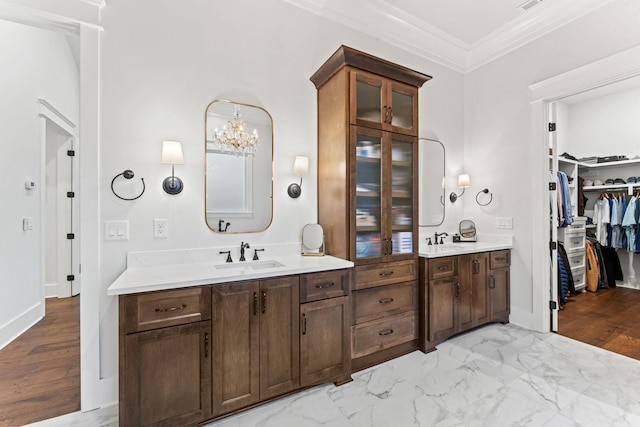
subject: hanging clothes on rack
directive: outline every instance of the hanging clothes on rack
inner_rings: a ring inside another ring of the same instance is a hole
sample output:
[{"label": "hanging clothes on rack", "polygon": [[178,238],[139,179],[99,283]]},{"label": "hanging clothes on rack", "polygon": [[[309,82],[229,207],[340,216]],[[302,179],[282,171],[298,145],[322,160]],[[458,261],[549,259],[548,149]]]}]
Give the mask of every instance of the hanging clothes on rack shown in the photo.
[{"label": "hanging clothes on rack", "polygon": [[569,297],[576,294],[575,288],[575,284],[568,257],[563,244],[559,242],[558,245],[557,255],[558,271],[558,296],[560,305],[563,306]]},{"label": "hanging clothes on rack", "polygon": [[632,196],[628,202],[627,207],[624,214],[622,225],[627,242],[625,249],[631,251],[635,251],[636,243],[636,236],[637,222],[636,218],[637,204],[637,200],[636,196]]},{"label": "hanging clothes on rack", "polygon": [[610,210],[608,197],[606,194],[602,194],[600,198],[596,202],[594,206],[594,216],[593,220],[596,225],[596,230],[595,237],[597,241],[604,245],[608,244],[607,243],[607,227],[610,221]]},{"label": "hanging clothes on rack", "polygon": [[558,227],[565,227],[573,223],[573,219],[571,201],[571,197],[567,175],[561,171],[557,171],[558,185]]}]

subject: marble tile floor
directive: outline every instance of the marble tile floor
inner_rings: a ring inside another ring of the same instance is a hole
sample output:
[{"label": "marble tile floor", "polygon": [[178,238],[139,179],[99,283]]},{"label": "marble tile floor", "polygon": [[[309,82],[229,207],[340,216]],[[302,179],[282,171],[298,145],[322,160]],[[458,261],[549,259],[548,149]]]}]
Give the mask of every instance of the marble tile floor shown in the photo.
[{"label": "marble tile floor", "polygon": [[[640,426],[640,361],[613,353],[552,333],[537,333],[511,325],[492,324],[450,339],[438,346],[436,351],[426,355],[418,351],[354,374],[354,381],[339,387],[329,384],[316,387],[207,425],[207,427],[325,427],[488,426],[493,427],[516,426],[545,426],[549,427],[582,426]],[[32,427],[83,426],[117,426],[117,407],[112,407],[82,414],[77,413],[33,424]]]}]

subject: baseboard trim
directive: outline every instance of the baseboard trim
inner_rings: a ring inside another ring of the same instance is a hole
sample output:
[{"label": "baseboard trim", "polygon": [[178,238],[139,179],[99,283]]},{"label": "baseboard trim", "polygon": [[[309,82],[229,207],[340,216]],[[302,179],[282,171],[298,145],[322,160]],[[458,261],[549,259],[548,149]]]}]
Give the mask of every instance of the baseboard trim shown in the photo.
[{"label": "baseboard trim", "polygon": [[24,333],[36,323],[44,317],[45,311],[45,306],[43,302],[39,302],[33,306],[9,321],[0,327],[0,350]]}]

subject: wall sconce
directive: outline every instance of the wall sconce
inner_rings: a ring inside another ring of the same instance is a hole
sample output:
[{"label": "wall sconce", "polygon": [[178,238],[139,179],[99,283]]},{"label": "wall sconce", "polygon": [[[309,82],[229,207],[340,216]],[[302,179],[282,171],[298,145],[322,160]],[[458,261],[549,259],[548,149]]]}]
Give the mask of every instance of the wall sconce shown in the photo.
[{"label": "wall sconce", "polygon": [[458,195],[455,194],[455,192],[452,192],[449,197],[450,200],[453,204],[460,196],[461,198],[464,193],[466,188],[471,186],[470,182],[470,178],[468,174],[460,174],[458,178],[458,187],[459,187],[463,188],[463,192]]},{"label": "wall sconce", "polygon": [[162,185],[165,192],[172,195],[180,193],[183,189],[183,184],[182,180],[174,175],[174,164],[184,164],[183,153],[181,143],[176,141],[163,141],[161,164],[172,164],[172,175],[164,180]]},{"label": "wall sconce", "polygon": [[287,191],[289,196],[292,198],[298,198],[301,194],[302,175],[308,175],[309,167],[309,161],[308,157],[304,156],[296,156],[294,163],[293,172],[294,175],[300,175],[301,179],[299,184],[294,183],[290,184]]}]

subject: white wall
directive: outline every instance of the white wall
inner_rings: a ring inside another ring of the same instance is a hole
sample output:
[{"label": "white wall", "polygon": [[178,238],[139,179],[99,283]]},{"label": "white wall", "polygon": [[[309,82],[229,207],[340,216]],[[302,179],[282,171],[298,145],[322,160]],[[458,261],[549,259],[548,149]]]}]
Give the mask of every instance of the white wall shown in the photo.
[{"label": "white wall", "polygon": [[[0,131],[3,153],[0,157],[0,168],[3,172],[3,206],[0,210],[0,220],[3,243],[0,248],[0,349],[24,329],[44,315],[43,263],[40,250],[42,241],[41,194],[46,190],[41,173],[41,162],[45,155],[41,151],[41,123],[38,117],[38,98],[45,99],[72,120],[78,120],[78,70],[64,36],[48,31],[0,20],[0,68],[3,77],[0,81],[0,91],[2,98],[0,105]],[[22,217],[33,217],[33,231],[22,231]],[[36,183],[36,189],[31,191],[25,189],[25,179],[33,179]]]},{"label": "white wall", "polygon": [[[317,220],[316,138],[316,90],[309,78],[342,43],[433,76],[420,91],[420,134],[441,139],[447,148],[447,158],[455,171],[462,162],[463,124],[462,116],[463,80],[460,74],[308,13],[277,0],[220,2],[151,0],[112,0],[103,11],[102,21],[104,28],[101,65],[101,220],[129,219],[130,241],[101,243],[102,297],[100,303],[101,377],[117,377],[117,299],[106,295],[106,289],[125,268],[125,256],[128,251],[225,246],[237,251],[242,240],[253,244],[298,242],[303,225]],[[204,115],[206,106],[214,99],[226,99],[261,106],[271,114],[274,124],[274,215],[272,224],[265,232],[253,234],[223,235],[211,232],[204,222]],[[186,187],[177,197],[162,192],[161,183],[170,170],[160,163],[161,142],[166,139],[182,141],[186,165],[175,168]],[[108,189],[111,178],[125,169],[131,169],[148,184],[146,193],[136,202],[119,201]],[[289,184],[298,180],[291,172],[295,155],[310,156],[310,174],[304,180],[302,197],[290,199],[285,192]],[[152,236],[153,218],[168,218],[168,239],[154,240]],[[455,211],[447,211],[447,217],[456,218]]]},{"label": "white wall", "polygon": [[[486,186],[493,191],[495,203],[486,208],[480,208],[472,198],[465,199],[465,213],[475,217],[480,232],[491,229],[499,234],[503,230],[495,230],[495,216],[514,217],[514,229],[505,231],[514,234],[511,282],[512,321],[530,328],[533,324],[534,294],[540,294],[540,283],[533,283],[533,244],[545,238],[543,231],[532,229],[532,208],[544,202],[531,199],[531,194],[541,194],[537,191],[543,183],[533,182],[531,176],[541,176],[540,169],[548,169],[548,159],[540,157],[540,152],[545,150],[544,141],[532,140],[531,114],[529,85],[627,49],[640,43],[640,28],[637,24],[640,11],[637,1],[618,0],[555,31],[531,43],[512,53],[466,75],[465,80],[465,142],[464,149],[465,167],[475,182],[472,193]],[[540,159],[540,163],[531,163],[530,158]]]}]

